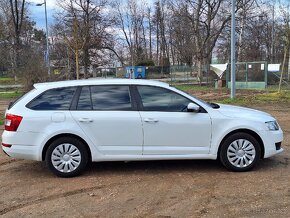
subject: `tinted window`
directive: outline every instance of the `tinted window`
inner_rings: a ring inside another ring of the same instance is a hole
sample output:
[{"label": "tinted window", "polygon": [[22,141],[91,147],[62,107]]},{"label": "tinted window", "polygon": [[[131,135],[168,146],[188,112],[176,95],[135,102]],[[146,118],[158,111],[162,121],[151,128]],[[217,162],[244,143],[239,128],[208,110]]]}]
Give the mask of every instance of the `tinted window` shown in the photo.
[{"label": "tinted window", "polygon": [[15,101],[11,102],[10,103],[8,107],[8,111],[9,110],[14,106],[21,100],[26,96],[28,95],[28,93],[30,94],[36,90],[34,89],[32,89],[32,90],[26,93],[16,99]]},{"label": "tinted window", "polygon": [[131,100],[129,92],[129,87],[127,86],[119,86],[113,85],[111,86],[91,86],[91,96],[93,108],[95,110],[131,110],[132,108],[131,104]]},{"label": "tinted window", "polygon": [[172,91],[163,88],[147,86],[138,86],[138,91],[142,100],[143,108],[146,111],[161,111],[178,112],[185,111],[187,110],[187,106],[191,101],[184,97]]},{"label": "tinted window", "polygon": [[77,110],[92,110],[91,96],[90,93],[90,87],[83,87],[81,92],[80,95],[77,107]]},{"label": "tinted window", "polygon": [[44,92],[44,93],[37,97],[31,102],[26,106],[29,108],[35,110],[69,110],[71,102],[75,92],[76,88],[74,87],[69,87],[67,88],[62,88],[52,89]]}]

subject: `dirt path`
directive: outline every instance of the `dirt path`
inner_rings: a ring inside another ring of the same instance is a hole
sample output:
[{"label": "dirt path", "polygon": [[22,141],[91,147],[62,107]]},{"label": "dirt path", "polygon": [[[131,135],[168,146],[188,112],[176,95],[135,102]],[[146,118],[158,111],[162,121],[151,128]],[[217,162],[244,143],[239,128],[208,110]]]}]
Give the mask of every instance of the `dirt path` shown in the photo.
[{"label": "dirt path", "polygon": [[289,217],[290,209],[290,105],[266,105],[260,106],[252,105],[252,107],[269,112],[277,118],[285,133],[285,138],[283,145],[285,152],[280,155],[261,161],[257,168],[252,172],[240,173],[227,172],[217,161],[171,161],[96,163],[91,164],[86,172],[81,177],[66,179],[58,178],[51,174],[44,163],[11,159],[0,152],[0,216],[11,217],[34,217],[38,216],[49,217],[179,217]]}]

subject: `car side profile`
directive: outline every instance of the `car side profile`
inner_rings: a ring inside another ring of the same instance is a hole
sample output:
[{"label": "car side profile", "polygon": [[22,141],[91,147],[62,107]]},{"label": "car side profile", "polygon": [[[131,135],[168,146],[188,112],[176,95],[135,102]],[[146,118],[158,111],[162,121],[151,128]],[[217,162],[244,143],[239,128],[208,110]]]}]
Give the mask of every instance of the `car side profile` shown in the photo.
[{"label": "car side profile", "polygon": [[2,150],[11,157],[40,161],[46,161],[48,167],[56,176],[67,177],[76,176],[84,170],[88,162],[115,161],[155,160],[184,159],[219,159],[226,168],[233,171],[246,171],[252,169],[261,158],[268,158],[283,151],[281,145],[283,138],[283,133],[276,120],[270,114],[247,108],[205,102],[193,96],[161,82],[148,80],[109,79],[95,80],[65,81],[35,84],[33,89],[10,105],[6,111],[5,128],[2,137]]}]

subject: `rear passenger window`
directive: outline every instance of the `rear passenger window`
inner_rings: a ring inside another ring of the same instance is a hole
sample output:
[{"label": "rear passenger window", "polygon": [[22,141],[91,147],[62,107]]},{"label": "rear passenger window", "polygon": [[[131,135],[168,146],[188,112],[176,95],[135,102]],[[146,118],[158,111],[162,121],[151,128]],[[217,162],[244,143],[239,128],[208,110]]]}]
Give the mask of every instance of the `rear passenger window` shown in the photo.
[{"label": "rear passenger window", "polygon": [[71,103],[73,97],[76,90],[76,87],[69,87],[65,88],[61,88],[53,89],[46,91],[42,94],[37,97],[28,104],[27,107],[33,110],[69,110]]},{"label": "rear passenger window", "polygon": [[129,86],[111,85],[106,85],[104,86],[92,86],[90,87],[91,91],[91,95],[93,110],[132,110],[131,99],[129,90]]}]

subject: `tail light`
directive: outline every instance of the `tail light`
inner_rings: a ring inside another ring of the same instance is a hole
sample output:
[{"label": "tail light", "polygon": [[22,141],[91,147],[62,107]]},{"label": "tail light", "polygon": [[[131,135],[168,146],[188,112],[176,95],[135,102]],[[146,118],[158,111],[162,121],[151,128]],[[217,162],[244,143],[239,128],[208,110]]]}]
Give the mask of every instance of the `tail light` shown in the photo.
[{"label": "tail light", "polygon": [[21,122],[23,117],[17,115],[7,114],[6,113],[5,122],[5,130],[8,131],[17,131],[18,128]]},{"label": "tail light", "polygon": [[2,143],[2,146],[5,147],[9,148],[12,147],[12,146],[13,145],[9,144]]}]

